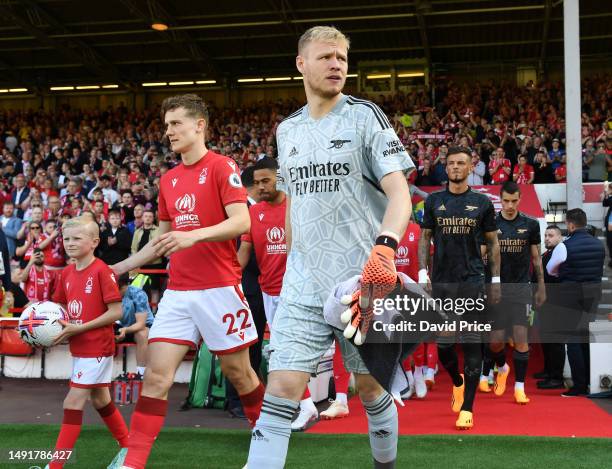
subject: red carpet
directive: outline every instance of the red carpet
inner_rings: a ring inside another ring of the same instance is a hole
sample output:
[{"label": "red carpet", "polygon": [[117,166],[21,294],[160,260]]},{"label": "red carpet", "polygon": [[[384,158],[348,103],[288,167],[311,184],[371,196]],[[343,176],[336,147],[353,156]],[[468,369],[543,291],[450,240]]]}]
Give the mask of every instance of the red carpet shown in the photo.
[{"label": "red carpet", "polygon": [[[612,417],[589,399],[581,397],[565,398],[560,396],[561,390],[546,391],[537,389],[535,381],[530,375],[541,368],[540,363],[531,363],[526,386],[526,392],[531,401],[528,405],[522,406],[515,403],[513,398],[514,378],[512,371],[509,378],[506,393],[499,398],[492,393],[486,394],[477,392],[474,407],[474,428],[468,431],[457,431],[454,426],[457,416],[450,408],[451,382],[445,370],[441,368],[436,377],[436,384],[433,390],[429,391],[425,399],[413,398],[405,402],[405,407],[398,406],[400,431],[401,435],[446,434],[514,435],[573,437],[612,437]],[[367,433],[367,423],[364,410],[359,399],[355,397],[349,401],[350,414],[348,418],[332,421],[322,421],[310,428],[309,433]]]}]

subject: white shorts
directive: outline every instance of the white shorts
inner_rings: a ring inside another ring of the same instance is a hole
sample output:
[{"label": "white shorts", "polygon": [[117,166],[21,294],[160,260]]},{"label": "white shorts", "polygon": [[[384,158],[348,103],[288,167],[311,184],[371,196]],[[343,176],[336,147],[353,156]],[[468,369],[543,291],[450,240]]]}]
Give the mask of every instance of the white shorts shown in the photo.
[{"label": "white shorts", "polygon": [[278,307],[279,301],[280,296],[275,296],[269,295],[264,292],[262,292],[263,301],[265,314],[268,325],[271,331],[272,327],[273,321],[276,311]]},{"label": "white shorts", "polygon": [[149,343],[156,342],[164,342],[197,347],[202,338],[209,350],[217,354],[228,354],[248,347],[258,340],[257,334],[248,303],[239,286],[229,286],[202,290],[183,291],[175,290],[166,290],[158,306],[158,310],[149,333]]},{"label": "white shorts", "polygon": [[113,356],[88,358],[80,357],[73,357],[73,368],[70,383],[70,387],[91,389],[90,388],[106,387],[111,386],[113,366]]}]

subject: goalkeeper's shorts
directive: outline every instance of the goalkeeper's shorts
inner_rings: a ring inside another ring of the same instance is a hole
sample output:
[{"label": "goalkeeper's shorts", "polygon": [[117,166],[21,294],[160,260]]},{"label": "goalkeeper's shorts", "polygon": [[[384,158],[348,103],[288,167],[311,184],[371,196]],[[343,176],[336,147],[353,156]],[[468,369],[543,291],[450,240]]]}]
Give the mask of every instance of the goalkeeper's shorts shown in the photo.
[{"label": "goalkeeper's shorts", "polygon": [[340,346],[343,358],[347,371],[359,374],[369,374],[368,370],[354,345],[345,339],[341,331],[333,328],[324,319],[322,307],[308,306],[289,302],[281,295],[278,307],[274,319],[274,326],[271,332],[270,346],[271,352],[269,371],[300,371],[315,375],[320,359],[330,347],[335,336]]}]

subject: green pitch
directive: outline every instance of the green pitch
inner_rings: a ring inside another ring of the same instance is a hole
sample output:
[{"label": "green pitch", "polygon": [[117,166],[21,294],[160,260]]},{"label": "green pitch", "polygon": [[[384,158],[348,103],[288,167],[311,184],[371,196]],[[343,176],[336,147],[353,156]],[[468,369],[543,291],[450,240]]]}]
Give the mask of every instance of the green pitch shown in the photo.
[{"label": "green pitch", "polygon": [[[463,434],[455,436],[405,436],[400,438],[397,468],[450,468],[454,469],[496,467],[528,469],[555,468],[591,468],[608,467],[612,443],[610,439],[473,436]],[[241,469],[246,462],[250,435],[246,431],[170,428],[161,433],[153,449],[147,468],[170,469],[202,468],[207,469]],[[322,469],[327,468],[372,468],[367,435],[346,435],[294,434],[291,439],[286,468]],[[103,426],[84,426],[76,448],[76,464],[65,465],[67,469],[85,468],[90,469],[105,468],[117,451],[117,445]],[[7,449],[41,448],[52,449],[60,426],[42,425],[1,425],[0,430],[0,445],[5,455]],[[0,468],[31,468],[35,463],[7,463],[0,460]]]}]

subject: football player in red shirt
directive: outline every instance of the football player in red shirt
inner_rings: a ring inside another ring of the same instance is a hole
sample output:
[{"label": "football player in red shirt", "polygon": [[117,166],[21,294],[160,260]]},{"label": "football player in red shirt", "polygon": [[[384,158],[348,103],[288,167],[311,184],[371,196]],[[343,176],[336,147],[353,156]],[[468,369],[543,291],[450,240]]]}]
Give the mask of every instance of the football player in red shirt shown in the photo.
[{"label": "football player in red shirt", "polygon": [[265,157],[254,166],[254,187],[257,191],[259,202],[250,206],[249,211],[251,223],[250,231],[242,235],[240,247],[238,251],[238,259],[242,268],[248,263],[253,247],[260,272],[259,282],[263,295],[265,312],[268,325],[272,326],[285,271],[287,256],[285,233],[286,194],[276,189],[276,173],[278,165],[275,159]]},{"label": "football player in red shirt", "polygon": [[190,347],[196,347],[202,338],[211,351],[220,357],[222,371],[237,390],[247,419],[254,424],[258,417],[265,389],[250,364],[248,347],[258,339],[248,304],[241,290],[241,269],[237,259],[235,238],[250,230],[246,191],[242,185],[237,165],[233,160],[206,150],[205,139],[208,121],[208,112],[204,103],[198,96],[192,94],[167,98],[163,103],[161,112],[166,128],[165,134],[173,152],[182,156],[182,163],[161,176],[159,199],[159,235],[139,251],[113,267],[117,275],[133,270],[162,256],[170,256],[169,284],[160,302],[154,323],[150,330],[147,363],[142,392],[131,421],[129,444],[125,462],[118,458],[114,467],[144,468],[154,441],[162,427],[168,404],[167,397],[177,369]]},{"label": "football player in red shirt", "polygon": [[[121,415],[113,403],[109,389],[112,378],[114,347],[113,323],[122,317],[121,297],[113,272],[104,262],[94,256],[94,251],[99,242],[99,229],[96,223],[80,218],[68,220],[64,225],[63,238],[66,252],[75,261],[61,272],[59,284],[53,293],[53,301],[64,306],[68,313],[69,321],[60,321],[64,328],[54,343],[58,344],[68,339],[73,360],[73,367],[69,391],[64,401],[64,417],[55,447],[58,451],[72,449],[80,433],[84,407],[89,399],[102,418],[121,448],[127,447],[128,429]],[[61,469],[67,460],[57,459],[49,463],[49,469]]]}]

